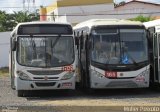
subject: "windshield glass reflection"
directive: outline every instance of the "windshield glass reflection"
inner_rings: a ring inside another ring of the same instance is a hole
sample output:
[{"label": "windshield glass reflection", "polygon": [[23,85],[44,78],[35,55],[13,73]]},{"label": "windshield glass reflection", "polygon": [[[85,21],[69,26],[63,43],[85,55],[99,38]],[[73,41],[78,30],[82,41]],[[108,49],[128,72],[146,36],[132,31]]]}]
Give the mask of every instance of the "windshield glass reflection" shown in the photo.
[{"label": "windshield glass reflection", "polygon": [[34,67],[51,67],[67,65],[72,63],[74,59],[73,39],[73,38],[74,37],[19,37],[18,39],[19,43],[18,50],[18,62],[22,65]]},{"label": "windshield glass reflection", "polygon": [[144,30],[140,29],[120,29],[118,34],[118,29],[116,33],[111,32],[110,34],[109,31],[106,33],[105,34],[103,29],[103,33],[101,32],[96,33],[92,34],[92,40],[93,42],[92,49],[91,53],[92,61],[104,64],[134,64],[146,61],[148,60],[147,41],[147,39]]}]

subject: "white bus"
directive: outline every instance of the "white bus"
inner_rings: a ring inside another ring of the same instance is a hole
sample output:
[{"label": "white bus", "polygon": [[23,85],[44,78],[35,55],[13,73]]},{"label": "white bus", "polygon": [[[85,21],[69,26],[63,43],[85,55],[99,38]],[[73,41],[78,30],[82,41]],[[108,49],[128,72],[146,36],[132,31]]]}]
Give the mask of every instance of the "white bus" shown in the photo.
[{"label": "white bus", "polygon": [[11,38],[10,63],[11,87],[17,90],[17,95],[19,96],[23,96],[25,91],[28,90],[40,90],[63,89],[75,89],[75,78],[76,76],[75,71],[76,67],[75,52],[75,46],[72,26],[70,24],[66,23],[41,22],[25,22],[27,23],[22,23],[18,24],[11,34]]},{"label": "white bus", "polygon": [[144,88],[149,87],[149,76],[150,68],[148,52],[148,45],[145,27],[142,23],[127,20],[109,19],[93,19],[78,24],[74,27],[75,35],[79,40],[78,54],[80,73],[80,82],[79,82],[82,87],[94,89],[115,88]]},{"label": "white bus", "polygon": [[147,22],[144,23],[145,26],[147,30],[149,39],[149,52],[150,56],[151,68],[151,73],[153,74],[150,74],[151,84],[152,87],[156,87],[155,86],[160,84],[160,18],[159,20],[155,20]]}]

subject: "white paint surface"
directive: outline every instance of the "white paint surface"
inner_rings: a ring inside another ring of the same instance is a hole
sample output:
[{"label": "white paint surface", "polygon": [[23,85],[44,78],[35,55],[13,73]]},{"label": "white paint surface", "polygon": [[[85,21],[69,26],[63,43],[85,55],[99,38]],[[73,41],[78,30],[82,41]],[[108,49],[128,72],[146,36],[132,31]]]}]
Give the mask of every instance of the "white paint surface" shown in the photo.
[{"label": "white paint surface", "polygon": [[9,65],[9,54],[10,40],[10,33],[12,32],[0,32],[0,67],[4,67]]}]

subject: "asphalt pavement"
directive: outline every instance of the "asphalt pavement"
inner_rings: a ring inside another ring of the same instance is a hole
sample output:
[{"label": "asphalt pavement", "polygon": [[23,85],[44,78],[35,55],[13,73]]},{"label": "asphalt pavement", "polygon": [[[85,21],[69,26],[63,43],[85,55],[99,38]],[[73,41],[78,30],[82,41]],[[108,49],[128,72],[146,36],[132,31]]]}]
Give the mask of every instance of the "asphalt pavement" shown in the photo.
[{"label": "asphalt pavement", "polygon": [[118,112],[122,111],[122,112],[126,111],[127,112],[132,111],[151,112],[149,111],[158,112],[160,111],[160,91],[156,90],[152,90],[148,88],[146,89],[115,89],[99,90],[93,91],[89,93],[81,90],[69,91],[29,91],[26,95],[25,97],[17,97],[16,92],[16,91],[11,89],[10,86],[10,79],[8,78],[0,78],[0,111],[5,112],[108,112]]}]

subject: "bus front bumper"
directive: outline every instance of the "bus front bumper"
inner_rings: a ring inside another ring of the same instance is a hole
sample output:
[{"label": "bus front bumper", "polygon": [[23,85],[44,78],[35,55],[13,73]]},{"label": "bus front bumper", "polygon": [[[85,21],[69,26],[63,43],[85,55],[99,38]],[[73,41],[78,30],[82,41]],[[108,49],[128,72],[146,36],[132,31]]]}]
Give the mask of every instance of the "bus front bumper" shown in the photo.
[{"label": "bus front bumper", "polygon": [[103,77],[105,78],[101,78],[93,77],[95,78],[91,77],[93,78],[91,82],[90,83],[90,87],[95,89],[99,89],[112,88],[145,88],[149,87],[149,78],[146,78],[145,81],[137,81],[136,78],[124,79],[110,79]]},{"label": "bus front bumper", "polygon": [[37,81],[32,80],[28,81],[26,80],[22,80],[18,77],[15,78],[15,82],[16,90],[47,90],[62,89],[75,89],[75,76],[70,79],[66,80],[51,81],[49,80],[45,81],[47,80],[42,81],[36,80]]}]

